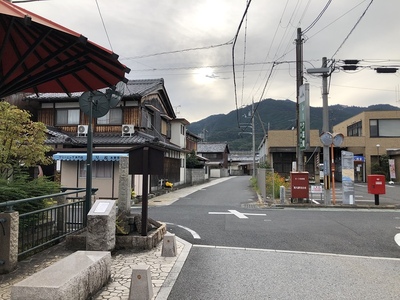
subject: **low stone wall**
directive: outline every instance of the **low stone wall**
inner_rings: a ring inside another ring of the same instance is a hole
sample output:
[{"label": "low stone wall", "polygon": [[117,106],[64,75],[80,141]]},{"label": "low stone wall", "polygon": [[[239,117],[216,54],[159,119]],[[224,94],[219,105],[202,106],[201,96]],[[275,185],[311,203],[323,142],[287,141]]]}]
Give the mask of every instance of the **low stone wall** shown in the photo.
[{"label": "low stone wall", "polygon": [[205,172],[203,168],[199,169],[186,169],[186,183],[192,185],[202,183],[206,182],[205,181]]},{"label": "low stone wall", "polygon": [[145,250],[149,250],[156,247],[160,243],[164,236],[166,232],[166,224],[162,224],[160,227],[153,230],[149,232],[147,236],[142,236],[138,233],[126,235],[116,235],[116,249],[130,249]]},{"label": "low stone wall", "polygon": [[[138,233],[135,233],[127,235],[116,235],[116,240],[115,249],[124,249],[145,250],[149,250],[156,247],[162,240],[166,232],[166,224],[162,223],[161,222],[161,226],[150,231],[147,236],[142,236]],[[86,250],[86,230],[77,234],[70,235],[66,237],[66,248],[70,250]]]}]

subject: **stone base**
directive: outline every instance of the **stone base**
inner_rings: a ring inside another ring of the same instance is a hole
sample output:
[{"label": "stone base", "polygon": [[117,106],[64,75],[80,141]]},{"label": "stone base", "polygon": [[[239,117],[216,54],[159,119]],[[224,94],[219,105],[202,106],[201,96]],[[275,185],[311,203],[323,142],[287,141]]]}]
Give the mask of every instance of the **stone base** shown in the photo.
[{"label": "stone base", "polygon": [[[128,235],[116,235],[116,242],[115,249],[124,249],[145,250],[149,250],[155,248],[162,240],[166,232],[166,224],[161,223],[160,227],[152,229],[147,236],[142,236],[138,233],[132,233]],[[86,230],[77,234],[71,234],[66,237],[66,248],[69,250],[86,250]]]}]

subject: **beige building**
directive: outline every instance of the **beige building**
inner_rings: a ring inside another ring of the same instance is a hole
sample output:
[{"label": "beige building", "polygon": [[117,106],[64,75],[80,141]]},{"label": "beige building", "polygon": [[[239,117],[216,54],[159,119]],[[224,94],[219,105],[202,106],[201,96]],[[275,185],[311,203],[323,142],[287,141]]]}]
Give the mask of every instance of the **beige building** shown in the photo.
[{"label": "beige building", "polygon": [[[334,148],[334,158],[336,166],[336,170],[340,171],[340,164],[341,150],[345,150],[354,153],[355,159],[354,167],[355,175],[355,181],[365,182],[367,179],[367,175],[371,174],[371,166],[379,161],[379,157],[385,154],[395,161],[395,169],[396,175],[393,181],[399,181],[400,163],[400,110],[396,111],[365,111],[334,126],[333,127],[333,134],[338,134],[340,133],[344,135],[344,141],[342,145]],[[284,176],[288,177],[293,167],[292,163],[296,161],[296,130],[270,130],[268,134],[259,147],[260,155],[260,161],[267,161],[273,166],[274,170]],[[305,170],[309,172],[311,177],[318,176],[319,172],[319,163],[322,162],[322,150],[323,146],[320,140],[320,134],[319,130],[310,130],[310,147],[304,153]]]},{"label": "beige building", "polygon": [[342,147],[360,157],[363,156],[365,160],[365,165],[366,175],[371,174],[371,167],[374,163],[378,163],[378,160],[381,155],[387,155],[395,161],[395,167],[396,177],[393,181],[399,181],[400,161],[400,110],[396,111],[366,111],[346,120],[334,126],[333,129],[334,133],[342,133],[345,137]]}]

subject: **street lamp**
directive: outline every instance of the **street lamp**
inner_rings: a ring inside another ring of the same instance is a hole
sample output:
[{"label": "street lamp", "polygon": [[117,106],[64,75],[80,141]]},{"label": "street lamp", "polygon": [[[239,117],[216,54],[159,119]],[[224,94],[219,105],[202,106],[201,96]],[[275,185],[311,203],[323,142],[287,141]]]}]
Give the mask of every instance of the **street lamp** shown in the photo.
[{"label": "street lamp", "polygon": [[[323,56],[322,61],[322,68],[307,69],[307,73],[312,74],[321,74],[322,76],[323,92],[322,90],[323,106],[323,122],[322,133],[329,133],[329,119],[328,102],[328,98],[327,79],[330,74],[330,70],[327,66],[327,58]],[[331,203],[329,189],[329,146],[332,142],[324,144],[323,149],[324,178],[324,201],[326,205],[330,205]]]},{"label": "street lamp", "polygon": [[376,145],[377,149],[378,163],[379,167],[380,165],[380,153],[379,152],[380,144],[378,144]]}]

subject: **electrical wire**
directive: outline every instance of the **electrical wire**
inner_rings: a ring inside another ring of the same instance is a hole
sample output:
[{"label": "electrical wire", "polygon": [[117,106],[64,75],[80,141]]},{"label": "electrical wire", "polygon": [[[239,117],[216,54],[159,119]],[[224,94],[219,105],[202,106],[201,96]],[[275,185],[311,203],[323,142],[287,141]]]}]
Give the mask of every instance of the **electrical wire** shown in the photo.
[{"label": "electrical wire", "polygon": [[326,4],[325,6],[316,18],[308,27],[303,30],[303,34],[307,33],[310,29],[314,27],[317,22],[318,22],[329,6],[332,1],[333,0],[329,0]]},{"label": "electrical wire", "polygon": [[241,106],[243,103],[244,89],[245,83],[245,79],[246,61],[246,57],[247,47],[246,49],[247,43],[247,31],[248,17],[246,14],[245,23],[244,37],[244,41],[243,62],[242,79],[242,83],[241,100]]},{"label": "electrical wire", "polygon": [[233,40],[232,51],[232,69],[233,77],[234,91],[234,95],[236,108],[238,125],[239,127],[239,117],[238,106],[237,87],[236,79],[235,62],[235,48],[237,40],[241,27],[246,16],[250,5],[252,0],[248,0],[245,11],[244,12],[236,33]]},{"label": "electrical wire", "polygon": [[349,33],[339,47],[332,56],[332,58],[336,55],[348,39],[349,37],[358,25],[362,19],[365,15],[369,8],[373,2],[375,0],[371,0],[370,2],[362,14],[353,27]]},{"label": "electrical wire", "polygon": [[105,31],[106,36],[110,46],[110,48],[113,52],[113,48],[108,34],[107,29],[105,25],[105,24],[100,8],[97,0],[95,0],[98,11],[103,25],[103,27]]},{"label": "electrical wire", "polygon": [[227,42],[215,45],[211,45],[207,46],[190,48],[177,50],[167,51],[150,54],[137,56],[129,57],[123,57],[119,59],[123,60],[131,60],[135,59],[144,58],[150,57],[163,55],[170,54],[186,52],[192,51],[203,50],[211,49],[233,44],[233,38],[232,40],[228,41]]}]

